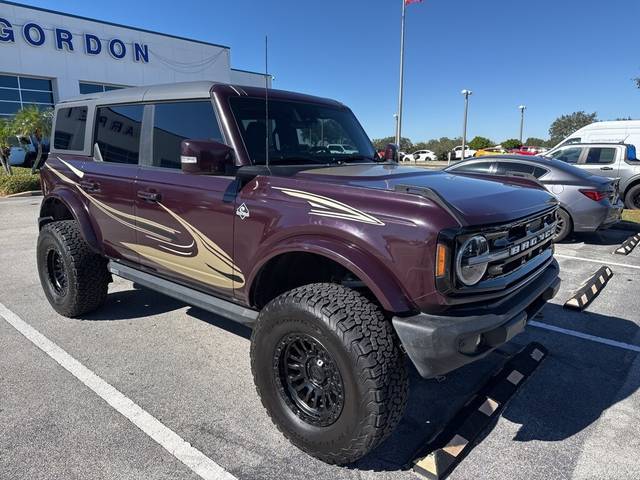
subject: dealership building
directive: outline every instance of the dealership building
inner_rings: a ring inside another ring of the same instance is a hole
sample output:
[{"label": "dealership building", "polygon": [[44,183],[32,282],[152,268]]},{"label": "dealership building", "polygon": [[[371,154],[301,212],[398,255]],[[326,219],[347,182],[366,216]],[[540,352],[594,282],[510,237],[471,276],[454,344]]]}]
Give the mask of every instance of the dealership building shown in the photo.
[{"label": "dealership building", "polygon": [[0,0],[0,118],[10,116],[27,105],[51,106],[58,101],[86,93],[91,93],[125,87],[199,80],[209,80],[241,85],[262,86],[266,83],[264,74],[231,68],[230,47],[180,37]]}]

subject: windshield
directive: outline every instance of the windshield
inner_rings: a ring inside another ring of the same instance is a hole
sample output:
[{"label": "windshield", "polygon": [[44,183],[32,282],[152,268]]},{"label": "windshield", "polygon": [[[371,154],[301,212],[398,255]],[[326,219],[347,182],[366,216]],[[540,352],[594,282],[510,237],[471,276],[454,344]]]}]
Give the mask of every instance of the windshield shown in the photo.
[{"label": "windshield", "polygon": [[[268,104],[269,118],[268,134],[265,125],[265,98],[233,97],[229,102],[250,157],[254,164],[265,164],[267,134],[269,141],[269,164],[322,164],[352,162],[371,162],[377,160],[377,155],[369,139],[351,111],[345,107],[331,106],[293,101],[269,100]],[[343,145],[349,146],[346,151]]]}]

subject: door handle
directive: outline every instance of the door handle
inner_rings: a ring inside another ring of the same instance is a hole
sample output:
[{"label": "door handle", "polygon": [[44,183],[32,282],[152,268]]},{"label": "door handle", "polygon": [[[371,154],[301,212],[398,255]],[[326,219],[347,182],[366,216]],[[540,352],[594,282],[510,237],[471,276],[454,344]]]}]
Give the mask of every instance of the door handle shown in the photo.
[{"label": "door handle", "polygon": [[100,191],[100,186],[98,183],[90,181],[81,181],[79,184],[80,188],[89,193],[95,193]]},{"label": "door handle", "polygon": [[161,194],[157,192],[147,191],[141,190],[143,191],[138,191],[137,194],[138,198],[151,202],[156,202],[160,201],[161,197]]},{"label": "door handle", "polygon": [[614,169],[611,167],[601,167],[600,170],[606,171],[610,171]]}]

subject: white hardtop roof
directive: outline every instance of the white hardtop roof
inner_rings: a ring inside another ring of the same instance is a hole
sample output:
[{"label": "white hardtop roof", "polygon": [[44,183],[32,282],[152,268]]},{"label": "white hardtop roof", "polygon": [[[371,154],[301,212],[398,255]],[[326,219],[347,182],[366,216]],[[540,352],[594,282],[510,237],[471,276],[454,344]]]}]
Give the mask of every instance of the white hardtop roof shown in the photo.
[{"label": "white hardtop roof", "polygon": [[82,95],[61,101],[57,104],[61,106],[69,104],[94,102],[98,104],[114,104],[147,101],[177,100],[182,99],[205,98],[209,98],[212,87],[218,82],[211,81],[196,81],[192,82],[186,82],[135,87],[131,87],[102,92],[87,94]]}]

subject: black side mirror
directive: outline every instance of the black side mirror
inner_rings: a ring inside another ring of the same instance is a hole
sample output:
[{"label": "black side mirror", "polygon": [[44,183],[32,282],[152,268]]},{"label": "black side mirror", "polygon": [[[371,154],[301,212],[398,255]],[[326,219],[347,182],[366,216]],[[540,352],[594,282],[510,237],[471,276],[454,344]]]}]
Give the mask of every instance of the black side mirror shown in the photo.
[{"label": "black side mirror", "polygon": [[393,161],[397,163],[398,161],[398,147],[396,144],[388,143],[385,149],[385,154],[384,159],[388,161]]},{"label": "black side mirror", "polygon": [[215,175],[229,175],[234,165],[234,151],[230,146],[216,141],[200,140],[193,140],[190,139],[181,141],[181,164],[183,172],[192,174]]}]

